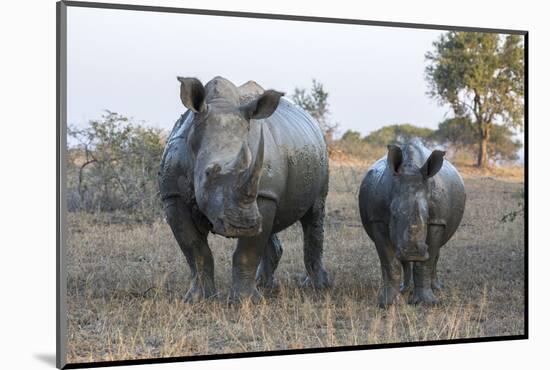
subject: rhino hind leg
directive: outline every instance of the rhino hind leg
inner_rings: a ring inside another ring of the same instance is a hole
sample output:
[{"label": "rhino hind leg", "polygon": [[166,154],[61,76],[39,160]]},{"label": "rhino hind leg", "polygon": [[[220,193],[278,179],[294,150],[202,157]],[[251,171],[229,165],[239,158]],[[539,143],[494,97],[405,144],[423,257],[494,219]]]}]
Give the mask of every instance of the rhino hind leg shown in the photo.
[{"label": "rhino hind leg", "polygon": [[323,252],[325,203],[324,199],[320,199],[312,206],[300,220],[303,229],[304,253],[304,262],[307,274],[306,278],[302,283],[303,287],[311,285],[315,289],[324,289],[330,287],[331,283],[327,272],[324,267],[322,260]]},{"label": "rhino hind leg", "polygon": [[211,251],[207,242],[207,235],[198,231],[194,223],[188,210],[185,206],[180,198],[170,198],[165,201],[164,207],[167,220],[178,244],[183,252],[191,271],[191,285],[188,291],[184,297],[184,301],[190,303],[196,302],[216,295],[216,290],[214,278],[214,262]]},{"label": "rhino hind leg", "polygon": [[282,245],[276,234],[273,234],[269,237],[264,254],[261,260],[256,273],[256,281],[258,287],[270,290],[277,290],[278,285],[274,277],[275,271],[278,265],[283,252]]},{"label": "rhino hind leg", "polygon": [[276,205],[274,201],[265,199],[258,199],[258,205],[262,218],[262,233],[251,237],[243,237],[238,239],[237,247],[233,255],[232,276],[232,285],[229,300],[234,304],[246,299],[250,299],[254,302],[257,302],[263,297],[257,289],[256,278],[256,274],[261,260],[264,255],[268,241],[271,235],[272,226],[276,210]]},{"label": "rhino hind leg", "polygon": [[443,285],[437,274],[437,265],[439,258],[439,249],[436,254],[432,270],[431,285],[433,290],[437,291],[443,289]]}]

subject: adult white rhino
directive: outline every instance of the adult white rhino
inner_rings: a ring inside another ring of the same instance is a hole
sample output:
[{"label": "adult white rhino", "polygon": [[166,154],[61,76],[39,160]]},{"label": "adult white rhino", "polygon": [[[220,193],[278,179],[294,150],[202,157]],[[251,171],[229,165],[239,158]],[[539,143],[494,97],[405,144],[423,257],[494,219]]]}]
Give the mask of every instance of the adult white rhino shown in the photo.
[{"label": "adult white rhino", "polygon": [[214,78],[204,86],[198,79],[177,77],[181,84],[181,101],[188,110],[176,123],[168,139],[161,163],[159,175],[160,192],[169,225],[190,266],[192,277],[191,286],[185,297],[186,302],[213,296],[216,291],[214,279],[214,261],[206,239],[209,232],[239,239],[233,257],[231,298],[260,297],[256,285],[274,287],[273,275],[282,253],[282,249],[276,233],[300,220],[304,233],[304,260],[309,282],[316,288],[328,286],[328,277],[322,263],[324,209],[328,186],[328,155],[323,135],[317,123],[309,114],[282,97],[282,93],[271,90],[264,91],[259,85],[251,81],[239,87],[221,77]]}]

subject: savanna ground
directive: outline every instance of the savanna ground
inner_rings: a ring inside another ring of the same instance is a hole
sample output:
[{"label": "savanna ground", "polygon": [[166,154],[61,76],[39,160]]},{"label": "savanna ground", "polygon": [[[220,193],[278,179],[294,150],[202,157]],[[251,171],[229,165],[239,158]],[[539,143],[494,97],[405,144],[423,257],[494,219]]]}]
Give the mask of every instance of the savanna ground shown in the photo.
[{"label": "savanna ground", "polygon": [[320,293],[298,287],[304,273],[302,258],[302,233],[299,224],[279,233],[284,252],[276,275],[281,286],[277,294],[268,296],[259,304],[228,305],[227,298],[230,286],[231,258],[235,241],[217,236],[208,237],[216,264],[216,282],[220,295],[211,300],[195,304],[186,304],[181,300],[190,283],[189,268],[166,223],[161,220],[146,224],[120,222],[115,215],[76,213],[68,214],[68,362],[83,362],[291,349],[512,335],[524,334],[524,238],[522,169],[498,170],[488,173],[480,173],[472,168],[461,168],[467,189],[466,211],[461,225],[454,237],[442,250],[438,270],[445,289],[436,293],[442,302],[436,307],[410,306],[404,300],[389,309],[379,309],[376,304],[377,290],[381,281],[379,262],[374,246],[361,226],[357,206],[357,188],[368,166],[364,163],[333,162],[327,207],[324,262],[334,282],[332,289]]}]

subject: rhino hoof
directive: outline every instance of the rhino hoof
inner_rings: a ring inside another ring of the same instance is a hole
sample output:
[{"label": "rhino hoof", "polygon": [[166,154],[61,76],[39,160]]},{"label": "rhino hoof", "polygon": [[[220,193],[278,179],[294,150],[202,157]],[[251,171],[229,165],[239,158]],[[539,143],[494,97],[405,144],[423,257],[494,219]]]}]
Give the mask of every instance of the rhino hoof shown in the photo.
[{"label": "rhino hoof", "polygon": [[330,288],[332,285],[329,279],[328,274],[324,269],[321,273],[317,274],[317,276],[313,277],[309,276],[309,275],[305,277],[301,284],[302,287],[311,287],[316,290],[322,290]]},{"label": "rhino hoof", "polygon": [[409,303],[415,305],[417,304],[434,305],[438,304],[438,300],[435,296],[431,288],[415,288],[412,294],[409,299]]},{"label": "rhino hoof", "polygon": [[217,295],[215,290],[213,289],[200,288],[193,286],[195,287],[191,287],[185,295],[183,299],[185,303],[196,303],[201,301],[207,299],[211,298]]},{"label": "rhino hoof", "polygon": [[269,279],[258,279],[257,282],[257,287],[263,289],[261,290],[275,291],[279,290],[279,285],[277,281],[273,278]]},{"label": "rhino hoof", "polygon": [[379,307],[384,308],[394,304],[399,294],[399,290],[391,286],[386,286],[382,288],[381,288],[378,295],[378,303]]},{"label": "rhino hoof", "polygon": [[255,304],[259,303],[263,300],[263,296],[256,288],[243,290],[244,289],[237,289],[233,288],[229,296],[229,304],[236,304],[243,303],[249,301]]},{"label": "rhino hoof", "polygon": [[306,277],[300,285],[305,288],[309,288],[308,287],[312,288],[316,290],[324,290],[330,288],[332,285],[328,279],[328,277],[324,279],[312,279],[311,277],[307,276]]}]

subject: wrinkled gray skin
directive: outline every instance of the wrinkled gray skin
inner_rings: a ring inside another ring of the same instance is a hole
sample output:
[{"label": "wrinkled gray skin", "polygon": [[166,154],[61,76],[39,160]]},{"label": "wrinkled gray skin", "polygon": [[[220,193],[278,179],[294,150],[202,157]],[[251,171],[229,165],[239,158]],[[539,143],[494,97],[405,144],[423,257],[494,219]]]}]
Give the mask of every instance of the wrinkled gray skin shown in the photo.
[{"label": "wrinkled gray skin", "polygon": [[233,257],[231,300],[249,297],[256,299],[261,297],[256,285],[268,288],[276,287],[273,275],[282,254],[282,246],[275,234],[300,220],[304,233],[304,259],[308,282],[316,288],[328,286],[328,277],[322,263],[324,206],[328,188],[328,157],[325,141],[317,123],[304,111],[283,98],[281,93],[271,90],[265,91],[256,83],[251,81],[239,87],[221,77],[214,78],[204,86],[198,79],[177,77],[181,84],[180,97],[188,111],[177,121],[168,139],[161,163],[159,178],[160,191],[168,223],[192,271],[192,284],[185,297],[185,301],[194,301],[215,295],[214,262],[206,239],[209,232],[239,239]]},{"label": "wrinkled gray skin", "polygon": [[430,152],[419,140],[416,139],[402,146],[389,145],[387,156],[377,161],[368,171],[360,186],[359,201],[360,213],[363,225],[376,246],[381,265],[383,284],[378,297],[378,305],[385,306],[393,303],[400,292],[401,272],[404,274],[401,292],[410,294],[409,303],[415,304],[419,303],[434,304],[438,302],[432,290],[441,288],[436,271],[440,248],[451,238],[461,222],[465,205],[465,193],[463,181],[455,167],[443,158],[445,152],[437,150]]}]

